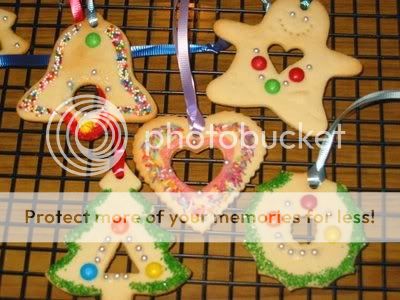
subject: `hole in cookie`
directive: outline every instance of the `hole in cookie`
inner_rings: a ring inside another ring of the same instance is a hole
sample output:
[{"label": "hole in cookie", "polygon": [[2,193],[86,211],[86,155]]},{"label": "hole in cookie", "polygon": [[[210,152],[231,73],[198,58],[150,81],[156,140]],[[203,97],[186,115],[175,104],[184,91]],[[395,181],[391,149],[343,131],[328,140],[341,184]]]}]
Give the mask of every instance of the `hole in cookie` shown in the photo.
[{"label": "hole in cookie", "polygon": [[313,218],[309,218],[305,216],[301,217],[300,216],[299,222],[295,223],[292,223],[291,228],[291,233],[294,239],[297,241],[301,244],[310,244],[315,238],[317,230],[317,224],[314,220]]},{"label": "hole in cookie", "polygon": [[[97,86],[91,85],[87,85],[89,86],[84,86],[78,89],[75,94],[74,96],[83,96],[79,99],[75,99],[73,102],[77,111],[84,111],[86,113],[97,109],[95,107],[90,100],[93,100],[92,95],[102,97],[105,93],[96,87]],[[85,97],[87,94],[87,98]]]},{"label": "hole in cookie", "polygon": [[269,57],[275,68],[278,73],[281,73],[291,65],[292,65],[299,61],[304,57],[304,53],[299,49],[293,49],[289,51],[285,51],[280,45],[275,44],[271,46],[270,46],[268,50]]},{"label": "hole in cookie", "polygon": [[[139,273],[139,271],[137,267],[134,262],[129,256],[128,252],[124,244],[121,244],[115,254],[111,261],[107,267],[105,273],[115,273],[119,274],[128,273]],[[140,257],[139,252],[134,249],[136,247],[135,243],[132,243],[131,247],[133,247],[131,251],[135,251],[138,252],[139,257]],[[103,251],[103,255],[107,255],[107,251]],[[107,246],[104,246],[106,250],[107,250]]]},{"label": "hole in cookie", "polygon": [[[172,160],[172,167],[177,177],[184,182],[191,188],[197,191],[202,189],[210,182],[219,175],[224,165],[223,160],[223,155],[221,151],[217,149],[206,149],[198,153],[196,153],[189,151],[180,151],[175,154]],[[222,163],[212,163],[213,160],[220,160]]]}]

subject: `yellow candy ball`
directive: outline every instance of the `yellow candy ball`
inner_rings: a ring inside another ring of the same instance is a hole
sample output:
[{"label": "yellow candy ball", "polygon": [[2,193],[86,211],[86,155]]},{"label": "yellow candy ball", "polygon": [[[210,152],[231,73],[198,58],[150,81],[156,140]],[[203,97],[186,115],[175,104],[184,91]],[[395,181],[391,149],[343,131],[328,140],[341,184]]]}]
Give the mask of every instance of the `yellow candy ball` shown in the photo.
[{"label": "yellow candy ball", "polygon": [[325,239],[329,242],[335,242],[339,240],[340,240],[341,236],[341,232],[339,228],[335,226],[331,226],[325,229],[324,235]]},{"label": "yellow candy ball", "polygon": [[90,121],[86,121],[88,122],[83,123],[79,129],[82,133],[88,133],[93,130],[94,126],[95,126],[94,122]]},{"label": "yellow candy ball", "polygon": [[147,276],[151,278],[156,278],[160,277],[163,272],[163,267],[160,263],[154,262],[150,262],[146,267],[145,271]]}]

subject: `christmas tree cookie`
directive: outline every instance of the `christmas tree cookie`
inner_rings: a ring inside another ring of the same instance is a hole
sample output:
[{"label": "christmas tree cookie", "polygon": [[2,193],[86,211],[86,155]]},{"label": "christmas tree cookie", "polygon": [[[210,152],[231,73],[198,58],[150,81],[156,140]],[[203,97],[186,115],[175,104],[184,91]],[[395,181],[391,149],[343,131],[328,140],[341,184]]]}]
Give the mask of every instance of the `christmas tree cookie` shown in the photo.
[{"label": "christmas tree cookie", "polygon": [[[89,215],[88,222],[73,230],[67,238],[68,253],[51,267],[45,276],[57,287],[71,294],[78,296],[100,296],[105,300],[117,299],[122,300],[132,299],[133,295],[137,294],[153,296],[170,292],[177,288],[189,278],[191,272],[169,253],[172,238],[169,233],[150,223],[144,221],[146,216],[151,212],[151,207],[137,192],[125,193],[116,193],[108,190],[90,204],[87,210]],[[117,250],[121,243],[125,246],[128,255],[136,267],[138,272],[110,273],[106,271],[112,261]],[[131,218],[114,217],[126,215],[141,217],[142,222],[133,222]],[[107,222],[104,216],[114,216],[111,222]],[[101,223],[98,216],[103,216]]]}]

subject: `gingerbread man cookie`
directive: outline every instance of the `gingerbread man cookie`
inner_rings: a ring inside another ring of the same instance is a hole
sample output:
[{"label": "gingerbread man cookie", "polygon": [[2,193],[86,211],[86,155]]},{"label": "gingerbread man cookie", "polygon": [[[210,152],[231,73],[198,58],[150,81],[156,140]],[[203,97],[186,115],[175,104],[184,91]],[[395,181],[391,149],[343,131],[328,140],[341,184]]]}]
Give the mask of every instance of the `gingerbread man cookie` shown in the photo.
[{"label": "gingerbread man cookie", "polygon": [[[156,105],[148,92],[135,78],[132,70],[133,68],[129,41],[121,30],[98,15],[98,25],[92,28],[87,20],[74,24],[65,30],[57,42],[47,71],[43,78],[26,93],[18,103],[17,111],[21,118],[31,121],[48,122],[51,113],[63,114],[63,111],[55,111],[56,108],[71,98],[80,87],[88,85],[95,85],[104,97],[114,104],[123,115],[126,122],[145,122],[155,116],[157,112]],[[57,116],[53,121],[58,121]]]},{"label": "gingerbread man cookie", "polygon": [[[327,128],[327,120],[322,101],[325,88],[329,79],[336,76],[352,76],[361,72],[362,66],[358,60],[332,50],[328,48],[326,43],[329,31],[329,17],[325,8],[317,1],[313,1],[307,10],[300,9],[299,0],[277,0],[259,24],[253,26],[229,20],[218,20],[214,27],[216,34],[236,46],[237,52],[232,64],[225,74],[214,80],[207,86],[207,94],[211,101],[223,105],[238,107],[267,107],[272,110],[289,125],[295,128],[300,128],[315,135]],[[300,49],[304,54],[303,58],[280,73],[276,70],[269,56],[268,49],[275,44],[281,45],[286,51],[293,49]]]},{"label": "gingerbread man cookie", "polygon": [[13,32],[11,28],[14,24],[16,20],[16,15],[10,12],[0,9],[0,35],[1,39],[0,46],[0,55],[13,54],[24,54],[28,50],[29,46],[28,42],[27,42]]}]

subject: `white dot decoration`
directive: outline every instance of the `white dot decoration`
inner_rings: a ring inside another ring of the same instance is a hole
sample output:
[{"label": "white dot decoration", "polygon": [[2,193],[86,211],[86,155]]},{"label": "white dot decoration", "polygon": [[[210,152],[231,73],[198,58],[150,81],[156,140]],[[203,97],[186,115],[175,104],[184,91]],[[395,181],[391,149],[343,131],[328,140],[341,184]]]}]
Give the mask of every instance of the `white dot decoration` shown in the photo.
[{"label": "white dot decoration", "polygon": [[283,245],[282,243],[278,245],[279,250],[280,249],[284,249],[285,245],[284,247],[284,243]]},{"label": "white dot decoration", "polygon": [[306,15],[303,19],[304,22],[308,22],[309,21],[309,17],[307,16]]},{"label": "white dot decoration", "polygon": [[317,255],[318,254],[318,250],[314,249],[311,251],[312,255]]},{"label": "white dot decoration", "polygon": [[106,93],[107,92],[110,92],[111,90],[111,86],[110,88],[109,86],[105,88]]},{"label": "white dot decoration", "polygon": [[98,263],[101,261],[100,257],[95,257],[95,262]]},{"label": "white dot decoration", "polygon": [[265,80],[265,76],[261,74],[262,75],[260,75],[257,77],[261,80]]},{"label": "white dot decoration", "polygon": [[100,252],[104,252],[105,251],[105,247],[104,246],[100,246],[99,249]]},{"label": "white dot decoration", "polygon": [[147,261],[148,257],[146,255],[142,255],[141,258],[142,261]]},{"label": "white dot decoration", "polygon": [[95,69],[94,68],[91,72],[92,75],[96,75],[97,74],[97,70]]},{"label": "white dot decoration", "polygon": [[116,273],[118,274],[115,274],[114,278],[115,276],[115,279],[119,279],[120,275],[121,274]]},{"label": "white dot decoration", "polygon": [[285,86],[289,86],[289,81],[285,81],[287,80],[283,81],[283,85]]},{"label": "white dot decoration", "polygon": [[294,250],[293,249],[289,249],[288,252],[289,255],[293,255],[294,254]]},{"label": "white dot decoration", "polygon": [[259,48],[255,48],[254,47],[253,52],[258,54],[259,52],[260,54],[260,49]]},{"label": "white dot decoration", "polygon": [[106,273],[104,276],[104,279],[108,279],[108,275]]},{"label": "white dot decoration", "polygon": [[111,241],[111,237],[109,236],[108,235],[105,239],[106,242],[110,242]]},{"label": "white dot decoration", "polygon": [[305,67],[309,70],[312,70],[313,68],[314,67],[310,64],[309,64]]},{"label": "white dot decoration", "polygon": [[290,207],[291,206],[291,202],[289,201],[285,201],[285,205],[286,207]]},{"label": "white dot decoration", "polygon": [[305,256],[306,252],[305,250],[300,250],[300,252],[299,252],[301,256]]},{"label": "white dot decoration", "polygon": [[282,237],[282,234],[280,232],[276,232],[274,235],[276,239],[277,238],[278,239]]},{"label": "white dot decoration", "polygon": [[128,274],[124,274],[123,277],[124,279],[128,279],[129,277],[129,275]]},{"label": "white dot decoration", "polygon": [[13,45],[17,48],[20,48],[20,43],[16,42],[18,43],[16,43]]},{"label": "white dot decoration", "polygon": [[8,20],[8,16],[3,16],[2,20],[3,18],[3,21],[7,21]]},{"label": "white dot decoration", "polygon": [[142,250],[142,246],[140,245],[138,245],[135,247],[136,251],[141,251]]},{"label": "white dot decoration", "polygon": [[132,242],[133,238],[130,236],[127,237],[127,242],[130,242],[128,243]]},{"label": "white dot decoration", "polygon": [[295,17],[296,15],[297,14],[293,11],[292,11],[288,14],[292,17]]}]

